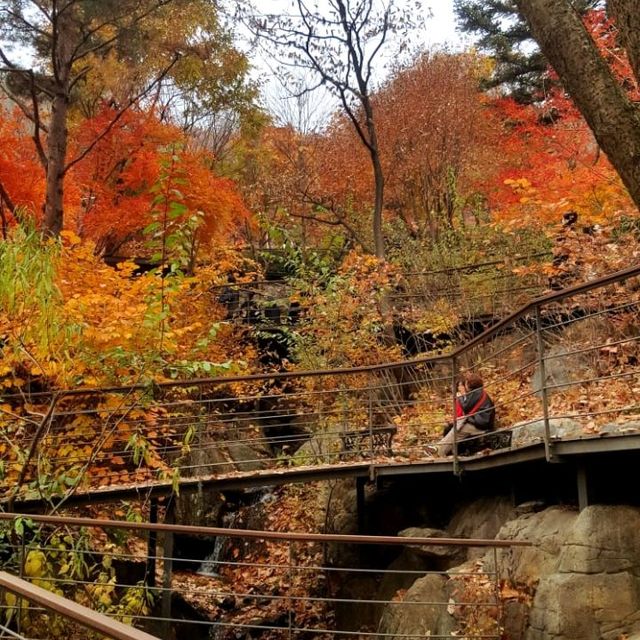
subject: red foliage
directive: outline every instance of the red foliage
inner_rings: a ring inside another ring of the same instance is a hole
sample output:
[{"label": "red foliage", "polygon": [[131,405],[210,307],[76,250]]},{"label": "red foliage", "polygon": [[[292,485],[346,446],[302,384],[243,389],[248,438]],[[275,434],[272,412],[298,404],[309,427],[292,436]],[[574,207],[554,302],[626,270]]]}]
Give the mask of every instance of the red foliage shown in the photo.
[{"label": "red foliage", "polygon": [[[73,171],[73,178],[82,194],[82,201],[73,224],[78,235],[90,238],[106,249],[113,249],[142,230],[151,220],[153,194],[151,189],[161,175],[163,161],[169,149],[178,149],[181,171],[187,183],[180,186],[184,196],[183,201],[191,212],[200,211],[204,214],[200,240],[207,242],[246,218],[248,213],[232,181],[215,175],[211,167],[213,159],[202,152],[190,152],[186,141],[179,130],[160,121],[153,112],[129,110]],[[74,137],[75,152],[79,152],[104,131],[115,115],[112,109],[105,107],[97,116],[81,123]]]},{"label": "red foliage", "polygon": [[0,107],[0,181],[15,206],[21,208],[35,215],[39,215],[44,198],[45,188],[44,171],[38,159],[29,131],[30,124],[22,114],[16,109],[12,111]]}]

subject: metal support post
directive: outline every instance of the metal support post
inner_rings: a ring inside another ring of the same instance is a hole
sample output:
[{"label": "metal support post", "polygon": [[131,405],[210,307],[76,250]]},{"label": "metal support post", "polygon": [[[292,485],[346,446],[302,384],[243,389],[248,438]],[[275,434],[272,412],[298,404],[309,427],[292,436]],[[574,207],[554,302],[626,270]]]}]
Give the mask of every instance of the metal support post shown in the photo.
[{"label": "metal support post", "polygon": [[587,507],[589,503],[588,496],[588,476],[586,468],[584,464],[579,464],[577,468],[577,485],[578,501],[579,511],[581,511]]},{"label": "metal support post", "polygon": [[499,636],[501,631],[504,627],[504,608],[502,604],[499,569],[498,564],[498,558],[497,547],[493,546],[494,579],[494,583],[495,605],[497,609],[496,622],[496,632]]},{"label": "metal support post", "polygon": [[362,535],[365,531],[366,525],[365,498],[365,488],[366,478],[360,477],[356,477],[356,501],[357,515],[358,533]]},{"label": "metal support post", "polygon": [[455,355],[452,359],[452,396],[453,434],[453,471],[455,475],[460,475],[461,472],[459,467],[458,452],[457,423],[457,390],[458,364]]},{"label": "metal support post", "polygon": [[546,382],[545,356],[541,320],[540,307],[536,305],[535,310],[537,347],[538,355],[538,363],[540,374],[542,407],[543,411],[545,455],[547,462],[551,461],[552,457],[548,399],[548,394]]},{"label": "metal support post", "polygon": [[369,439],[370,443],[369,450],[370,462],[373,463],[374,457],[374,445],[373,422],[373,390],[369,388],[368,393],[368,412],[369,434]]},{"label": "metal support post", "polygon": [[[162,628],[161,637],[165,640],[171,640],[171,636],[172,598],[172,578],[174,543],[174,538],[173,533],[169,531],[165,531],[164,535],[163,554],[163,585],[161,605]],[[172,524],[174,520],[173,505],[168,504],[165,519],[165,524]]]},{"label": "metal support post", "polygon": [[289,539],[289,596],[288,619],[288,636],[289,640],[292,640],[293,634],[294,619],[295,613],[293,609],[293,600],[292,596],[294,585],[294,548],[293,550],[294,541]]},{"label": "metal support post", "polygon": [[[145,574],[145,583],[148,588],[154,588],[156,584],[157,546],[157,530],[150,530],[148,534],[147,549],[147,558]],[[151,498],[150,503],[149,521],[153,524],[158,523],[158,502],[157,498]]]}]

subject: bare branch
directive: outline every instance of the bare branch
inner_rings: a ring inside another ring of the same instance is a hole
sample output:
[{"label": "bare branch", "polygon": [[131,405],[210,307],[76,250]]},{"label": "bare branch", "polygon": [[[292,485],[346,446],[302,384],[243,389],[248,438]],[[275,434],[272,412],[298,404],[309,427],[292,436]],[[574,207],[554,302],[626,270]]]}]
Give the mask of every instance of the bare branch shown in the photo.
[{"label": "bare branch", "polygon": [[43,127],[41,123],[38,99],[37,95],[34,74],[32,70],[29,74],[33,111],[32,110],[33,116],[32,120],[34,128],[32,137],[36,148],[37,153],[41,163],[46,171],[48,164],[48,159],[44,149],[40,135],[40,133]]},{"label": "bare branch", "polygon": [[14,203],[10,196],[3,185],[2,181],[0,181],[0,198],[6,205],[12,214],[14,214],[16,208]]}]

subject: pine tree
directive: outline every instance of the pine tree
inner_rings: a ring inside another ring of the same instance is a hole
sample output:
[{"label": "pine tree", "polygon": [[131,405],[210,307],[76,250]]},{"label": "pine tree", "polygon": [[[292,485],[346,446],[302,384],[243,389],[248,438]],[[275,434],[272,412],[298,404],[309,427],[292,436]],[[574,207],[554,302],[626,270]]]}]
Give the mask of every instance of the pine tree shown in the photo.
[{"label": "pine tree", "polygon": [[[529,103],[543,99],[551,81],[548,76],[549,64],[537,46],[524,19],[519,13],[513,0],[455,0],[454,4],[460,30],[478,36],[477,47],[493,57],[496,65],[492,77],[485,79],[483,83],[486,89],[501,87],[520,103]],[[581,14],[600,4],[602,0],[576,0],[575,7]]]}]

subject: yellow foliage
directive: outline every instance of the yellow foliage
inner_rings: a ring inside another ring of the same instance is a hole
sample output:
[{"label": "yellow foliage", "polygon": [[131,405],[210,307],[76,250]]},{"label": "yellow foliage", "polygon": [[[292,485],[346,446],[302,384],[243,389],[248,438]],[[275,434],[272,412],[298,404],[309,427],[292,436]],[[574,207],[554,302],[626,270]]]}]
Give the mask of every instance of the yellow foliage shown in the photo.
[{"label": "yellow foliage", "polygon": [[32,550],[28,552],[24,566],[25,573],[28,577],[37,578],[41,577],[44,573],[46,566],[46,558],[43,552],[38,550]]},{"label": "yellow foliage", "polygon": [[4,349],[0,358],[0,385],[9,388],[23,385],[25,375],[46,379],[55,386],[90,386],[137,381],[141,375],[159,380],[166,379],[165,367],[172,363],[198,360],[221,363],[247,359],[228,325],[215,330],[215,323],[223,321],[225,311],[216,301],[212,288],[226,282],[229,273],[248,273],[251,265],[227,252],[220,252],[221,259],[199,271],[197,278],[165,279],[155,272],[132,277],[136,264],[124,261],[116,268],[106,265],[96,253],[94,244],[79,239],[72,231],[63,231],[61,251],[54,264],[54,280],[58,295],[47,302],[51,317],[46,324],[47,339],[42,341],[42,314],[36,313],[28,292],[24,294],[25,300],[10,313],[0,312],[0,334],[9,335],[16,349]]}]

